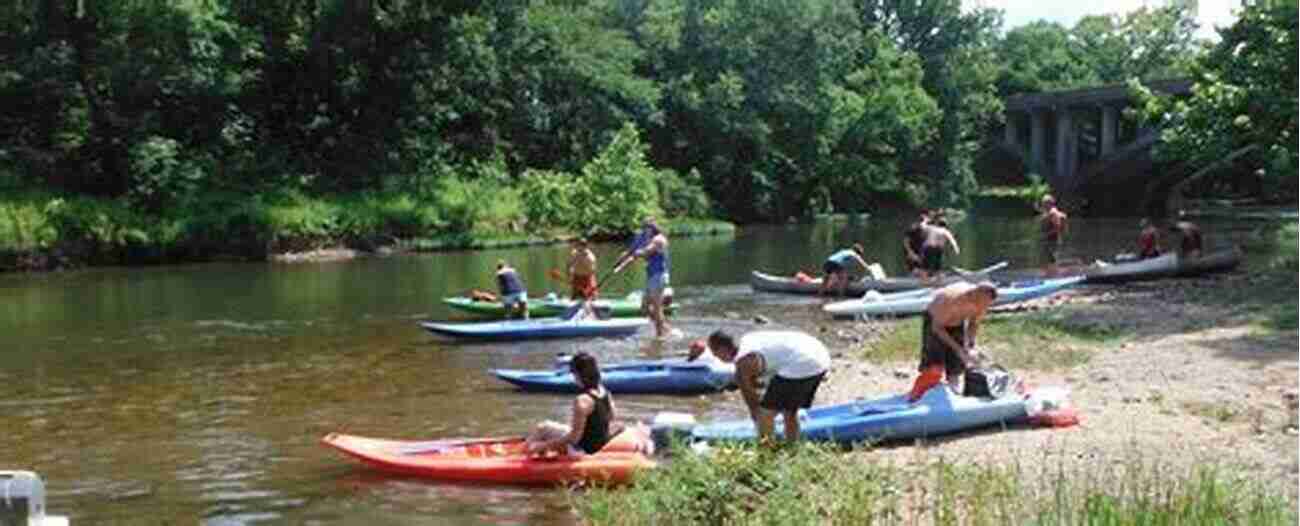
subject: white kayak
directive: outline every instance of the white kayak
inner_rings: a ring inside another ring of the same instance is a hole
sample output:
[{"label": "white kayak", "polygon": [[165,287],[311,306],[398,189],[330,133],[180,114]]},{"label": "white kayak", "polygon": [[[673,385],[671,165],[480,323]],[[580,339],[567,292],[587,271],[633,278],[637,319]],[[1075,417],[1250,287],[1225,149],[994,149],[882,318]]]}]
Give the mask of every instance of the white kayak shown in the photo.
[{"label": "white kayak", "polygon": [[[832,303],[825,305],[823,310],[835,316],[894,315],[910,315],[923,313],[933,299],[934,291],[928,289],[919,291],[913,291],[875,296],[869,295],[863,298]],[[993,305],[1005,305],[1050,295],[1084,281],[1084,275],[1071,277],[1015,283],[998,288],[998,296]]]}]

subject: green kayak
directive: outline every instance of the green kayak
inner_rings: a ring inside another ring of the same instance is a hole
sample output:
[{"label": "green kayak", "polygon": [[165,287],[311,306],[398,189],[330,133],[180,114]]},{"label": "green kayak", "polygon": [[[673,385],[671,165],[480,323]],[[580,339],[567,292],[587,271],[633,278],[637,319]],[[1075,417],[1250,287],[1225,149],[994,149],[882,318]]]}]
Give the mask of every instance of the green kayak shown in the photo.
[{"label": "green kayak", "polygon": [[[599,299],[594,302],[594,306],[597,311],[609,311],[613,317],[634,317],[641,316],[641,293],[632,293],[622,298],[612,299]],[[475,301],[467,297],[451,297],[442,299],[444,303],[450,307],[482,316],[495,317],[504,317],[504,306],[498,302]],[[530,317],[548,317],[559,316],[575,303],[571,300],[560,298],[553,295],[548,295],[541,298],[530,298],[528,305]],[[670,303],[666,308],[670,311],[674,308]]]}]

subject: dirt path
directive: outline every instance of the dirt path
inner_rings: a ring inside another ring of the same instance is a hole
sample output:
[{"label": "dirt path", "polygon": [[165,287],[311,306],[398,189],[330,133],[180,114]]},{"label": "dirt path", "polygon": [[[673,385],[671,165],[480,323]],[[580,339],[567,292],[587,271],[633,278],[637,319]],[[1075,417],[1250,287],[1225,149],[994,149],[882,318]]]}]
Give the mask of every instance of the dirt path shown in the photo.
[{"label": "dirt path", "polygon": [[[1269,333],[1225,315],[1223,307],[1190,301],[1188,291],[1201,287],[1239,287],[1252,278],[1242,274],[1219,278],[1081,288],[1029,307],[1060,306],[1068,311],[1071,323],[1102,324],[1130,333],[1117,343],[1092,345],[1090,359],[1082,365],[1051,373],[1029,370],[1015,372],[1036,385],[1065,385],[1084,421],[1077,428],[986,430],[910,445],[888,447],[865,453],[899,465],[924,465],[941,457],[950,462],[994,462],[1042,471],[1040,467],[1077,467],[1090,472],[1146,466],[1164,471],[1185,472],[1213,464],[1247,476],[1296,501],[1300,472],[1297,438],[1296,394],[1300,373],[1300,350],[1295,332]],[[914,376],[916,362],[865,363],[862,348],[892,329],[892,321],[831,321],[813,305],[758,308],[758,313],[817,334],[832,350],[835,365],[817,399],[821,404],[907,391]],[[1043,353],[1059,352],[1058,343],[1043,342]]]}]

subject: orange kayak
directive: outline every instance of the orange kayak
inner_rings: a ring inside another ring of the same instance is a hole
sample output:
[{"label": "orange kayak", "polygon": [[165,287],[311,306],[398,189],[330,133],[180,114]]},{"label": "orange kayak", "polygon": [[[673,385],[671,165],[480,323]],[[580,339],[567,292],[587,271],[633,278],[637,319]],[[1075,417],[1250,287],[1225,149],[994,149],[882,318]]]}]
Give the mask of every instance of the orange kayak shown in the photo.
[{"label": "orange kayak", "polygon": [[616,436],[603,450],[591,455],[532,458],[527,455],[524,437],[421,441],[386,440],[332,433],[321,439],[323,443],[382,471],[446,481],[479,482],[536,485],[581,481],[620,484],[629,482],[635,471],[652,468],[657,464],[645,454],[653,451],[653,443],[644,429],[630,427]]}]

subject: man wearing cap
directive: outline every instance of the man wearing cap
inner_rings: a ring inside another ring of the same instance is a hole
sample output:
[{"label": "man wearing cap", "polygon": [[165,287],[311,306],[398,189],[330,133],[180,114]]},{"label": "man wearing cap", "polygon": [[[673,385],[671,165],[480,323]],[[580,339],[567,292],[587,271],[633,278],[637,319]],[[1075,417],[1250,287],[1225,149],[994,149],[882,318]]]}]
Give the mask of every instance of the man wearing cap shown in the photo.
[{"label": "man wearing cap", "polygon": [[975,341],[981,321],[997,296],[997,289],[991,282],[984,282],[977,285],[961,281],[937,290],[923,317],[921,357],[918,376],[909,395],[909,401],[913,402],[921,398],[929,389],[942,382],[946,378],[951,385],[961,378],[968,366],[977,365],[982,357],[975,350]]},{"label": "man wearing cap", "polygon": [[[783,417],[785,438],[788,443],[800,439],[801,433],[798,411],[811,406],[816,393],[830,366],[830,356],[825,346],[813,336],[799,331],[756,331],[745,334],[738,340],[723,330],[717,330],[708,337],[707,349],[722,362],[735,364],[735,381],[742,394],[758,433],[759,441],[767,443],[773,438],[775,415],[779,412]],[[704,347],[693,345],[689,360],[693,360],[705,351]],[[767,386],[760,399],[757,386],[764,378]]]}]

